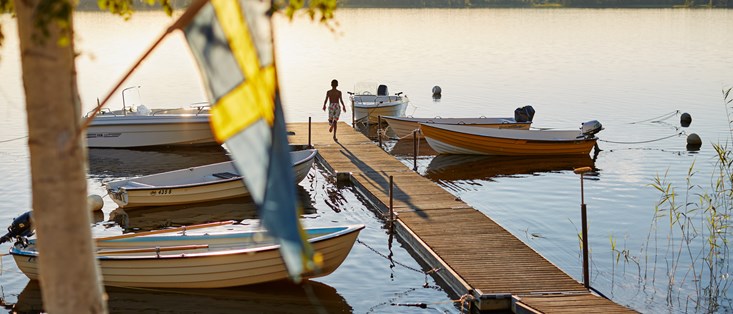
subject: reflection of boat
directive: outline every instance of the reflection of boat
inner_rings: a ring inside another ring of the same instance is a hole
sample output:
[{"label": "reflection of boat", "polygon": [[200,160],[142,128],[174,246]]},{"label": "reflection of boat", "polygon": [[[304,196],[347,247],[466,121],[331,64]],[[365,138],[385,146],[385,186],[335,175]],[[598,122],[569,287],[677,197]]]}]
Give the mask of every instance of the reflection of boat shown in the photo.
[{"label": "reflection of boat", "polygon": [[594,163],[589,155],[549,156],[493,156],[471,155],[439,155],[431,159],[424,176],[434,181],[443,180],[451,181],[456,180],[467,180],[486,179],[498,176],[504,176],[566,170],[582,167],[593,167]]},{"label": "reflection of boat", "polygon": [[[278,312],[283,313],[351,313],[352,309],[346,301],[333,287],[317,281],[306,281],[297,285],[287,281],[280,281],[249,286],[214,289],[140,289],[117,287],[105,287],[108,308],[110,313],[145,313],[156,312],[179,313],[241,313],[245,312],[256,313]],[[39,281],[30,281],[19,295],[16,303],[11,310],[17,313],[44,313]]]},{"label": "reflection of boat", "polygon": [[352,108],[355,122],[360,122],[365,121],[369,123],[376,123],[378,120],[378,116],[403,116],[409,101],[406,95],[400,92],[390,96],[386,85],[378,85],[374,83],[358,83],[355,87],[355,91],[351,93]]},{"label": "reflection of boat", "polygon": [[89,173],[94,176],[109,177],[128,177],[151,174],[228,161],[230,160],[226,150],[221,146],[189,146],[187,147],[171,147],[164,150],[142,149],[110,149],[90,148],[88,153],[89,161]]},{"label": "reflection of boat", "polygon": [[209,125],[210,115],[208,111],[208,107],[203,105],[190,108],[149,109],[143,105],[134,106],[125,104],[124,93],[128,88],[122,91],[123,101],[123,110],[104,110],[97,114],[86,129],[87,147],[112,148],[139,147],[169,145],[173,146],[180,145],[194,145],[217,144]]},{"label": "reflection of boat", "polygon": [[467,154],[516,156],[531,155],[565,155],[588,154],[596,143],[598,137],[594,136],[595,132],[600,131],[600,126],[598,122],[598,129],[585,132],[578,131],[536,130],[521,130],[486,128],[458,125],[421,124],[421,129],[429,144],[437,152],[443,154]]},{"label": "reflection of boat", "polygon": [[[397,156],[414,156],[415,152],[415,143],[414,139],[410,137],[411,138],[403,138],[396,141],[395,142],[390,151],[390,154]],[[418,156],[431,156],[438,154],[432,149],[424,138],[417,138],[417,152]]]},{"label": "reflection of boat", "polygon": [[[113,201],[121,207],[162,206],[218,200],[245,196],[249,194],[244,185],[240,172],[236,169],[233,161],[225,162],[171,171],[123,180],[107,182],[105,186]],[[303,150],[290,152],[296,183],[302,181],[306,176],[314,161],[318,150],[312,149]]]},{"label": "reflection of boat", "polygon": [[[531,122],[518,122],[513,118],[489,118],[485,117],[473,118],[425,118],[403,117],[383,116],[382,119],[384,119],[399,138],[412,137],[413,131],[418,130],[421,124],[433,123],[434,124],[449,124],[464,125],[482,127],[505,129],[529,129]],[[418,131],[418,135],[421,139],[423,136]]]},{"label": "reflection of boat", "polygon": [[[287,279],[289,275],[280,252],[280,245],[263,230],[246,232],[231,231],[211,232],[204,228],[176,233],[166,233],[143,235],[124,235],[114,238],[97,239],[97,258],[104,284],[111,286],[161,288],[218,288],[240,286]],[[340,227],[305,228],[305,235],[315,250],[322,255],[322,265],[319,272],[303,274],[304,279],[325,276],[334,271],[346,258],[364,225],[352,225]],[[19,269],[32,280],[39,280],[38,253],[34,240],[16,242],[10,250]]]}]

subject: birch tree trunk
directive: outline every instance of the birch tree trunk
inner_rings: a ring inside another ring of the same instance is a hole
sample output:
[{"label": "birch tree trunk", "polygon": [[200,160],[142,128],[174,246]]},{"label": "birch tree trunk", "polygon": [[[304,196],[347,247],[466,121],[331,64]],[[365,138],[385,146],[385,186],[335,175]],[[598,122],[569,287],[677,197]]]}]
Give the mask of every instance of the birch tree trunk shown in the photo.
[{"label": "birch tree trunk", "polygon": [[[103,294],[100,272],[93,252],[94,246],[91,236],[90,211],[87,207],[85,166],[86,162],[86,150],[82,144],[83,136],[76,138],[80,117],[80,104],[76,82],[75,59],[73,40],[73,14],[69,13],[67,35],[69,44],[59,45],[59,39],[64,38],[63,30],[56,22],[46,22],[50,34],[46,38],[37,26],[37,9],[42,1],[47,5],[43,10],[49,10],[49,1],[39,0],[15,0],[26,103],[29,134],[28,142],[31,160],[33,220],[37,235],[38,257],[43,303],[46,311],[52,313],[104,313],[107,309]],[[52,6],[63,1],[50,1]]]}]

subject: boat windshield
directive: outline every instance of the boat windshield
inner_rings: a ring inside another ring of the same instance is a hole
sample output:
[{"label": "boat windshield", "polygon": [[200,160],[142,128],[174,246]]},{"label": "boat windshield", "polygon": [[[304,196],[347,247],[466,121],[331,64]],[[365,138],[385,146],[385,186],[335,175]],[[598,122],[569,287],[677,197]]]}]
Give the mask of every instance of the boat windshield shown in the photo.
[{"label": "boat windshield", "polygon": [[360,82],[355,84],[354,89],[354,94],[357,95],[377,95],[377,88],[378,84],[374,82]]}]

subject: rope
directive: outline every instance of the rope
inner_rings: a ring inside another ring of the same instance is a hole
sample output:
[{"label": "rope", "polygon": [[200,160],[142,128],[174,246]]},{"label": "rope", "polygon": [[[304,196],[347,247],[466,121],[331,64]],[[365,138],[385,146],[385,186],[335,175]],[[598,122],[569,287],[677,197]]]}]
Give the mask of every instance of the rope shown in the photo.
[{"label": "rope", "polygon": [[0,143],[4,143],[13,141],[22,139],[27,138],[28,138],[27,134],[26,136],[24,136],[16,138],[5,140],[0,141]]},{"label": "rope", "polygon": [[430,273],[436,272],[441,269],[432,269],[428,271],[423,271],[404,264],[400,262],[392,260],[391,258],[378,251],[377,250],[358,239],[357,238],[357,242],[363,245],[375,253],[384,258],[389,260],[393,263],[399,265],[408,269],[422,274],[426,274],[426,275]]},{"label": "rope", "polygon": [[652,142],[659,141],[677,136],[679,136],[685,134],[684,130],[682,132],[656,139],[642,141],[632,142],[611,141],[599,139],[599,141],[610,143],[619,144],[637,144],[648,143]]},{"label": "rope", "polygon": [[633,122],[628,123],[630,124],[635,124],[645,122],[660,122],[670,118],[680,113],[679,109],[674,111],[657,117],[639,121]]}]

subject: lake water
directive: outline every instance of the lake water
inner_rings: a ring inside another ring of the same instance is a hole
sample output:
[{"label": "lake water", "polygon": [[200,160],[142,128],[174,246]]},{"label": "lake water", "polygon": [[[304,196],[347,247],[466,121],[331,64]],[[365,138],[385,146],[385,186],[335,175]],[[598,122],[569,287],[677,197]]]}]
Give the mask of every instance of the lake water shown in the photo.
[{"label": "lake water", "polygon": [[[335,32],[306,18],[276,19],[276,50],[287,121],[326,121],[326,114],[320,109],[331,79],[339,79],[341,91],[349,91],[360,81],[387,83],[391,93],[404,91],[412,101],[407,114],[425,117],[511,116],[515,108],[531,104],[536,110],[534,128],[577,129],[582,121],[599,120],[606,128],[599,134],[601,150],[594,160],[581,158],[577,163],[591,163],[596,170],[585,179],[585,202],[588,207],[592,286],[616,302],[643,312],[733,312],[728,284],[728,251],[724,245],[714,259],[716,285],[711,285],[705,266],[704,236],[708,235],[702,216],[693,216],[698,235],[689,245],[683,244],[676,225],[670,229],[667,215],[654,224],[655,206],[663,195],[650,186],[656,177],[663,177],[675,187],[677,205],[699,202],[697,194],[708,192],[715,177],[713,143],[729,143],[730,134],[722,90],[733,86],[733,40],[733,10],[615,9],[339,9]],[[434,156],[422,146],[417,170],[490,217],[577,280],[583,280],[577,232],[580,228],[580,178],[570,170],[576,163],[549,158],[535,159],[478,158]],[[339,189],[327,183],[325,173],[314,170],[300,192],[313,205],[307,220],[313,223],[363,223],[367,226],[342,268],[312,285],[326,309],[359,312],[457,312],[448,295],[430,279],[412,269],[420,266],[398,242],[393,245],[379,220],[350,188]],[[91,110],[171,20],[159,12],[139,12],[129,22],[101,13],[77,13],[79,85],[84,111]],[[0,61],[0,174],[0,221],[8,222],[31,207],[24,105],[15,27],[8,16],[1,17],[6,38]],[[141,102],[150,108],[180,106],[206,99],[191,58],[179,35],[169,38],[138,70],[124,86],[141,86],[140,93],[128,93],[128,101]],[[226,157],[220,152],[189,150],[168,152],[134,151],[90,151],[89,193],[103,195],[101,181],[156,172],[173,165],[200,164]],[[184,208],[186,215],[163,211],[130,215],[131,223],[178,224],[215,218],[251,218],[251,208],[242,213],[223,203],[208,209]],[[4,255],[0,280],[3,303],[8,307],[37,304],[38,292],[15,267],[10,257]],[[144,292],[126,291],[109,292],[113,300],[128,300],[173,313],[181,295],[159,290],[151,301]],[[412,169],[412,142],[389,141],[385,147]],[[271,291],[292,290],[292,304],[311,304],[308,292],[270,287]],[[699,151],[686,150],[686,135],[697,133],[705,143]],[[689,128],[678,127],[681,112],[691,113],[693,121]],[[695,172],[690,182],[698,187],[686,194],[686,176],[693,162]],[[108,220],[114,205],[107,197],[100,222]],[[251,297],[228,298],[234,308],[246,306]],[[711,306],[705,291],[718,287],[716,307]],[[434,100],[430,91],[436,84],[443,89],[442,99]],[[428,310],[392,304],[427,303]],[[110,106],[117,109],[122,102],[116,91]],[[195,295],[203,303],[215,297],[203,293]],[[388,255],[391,248],[396,265],[375,252]],[[727,236],[727,229],[722,226],[717,234]],[[341,118],[350,122],[350,111]]]}]

